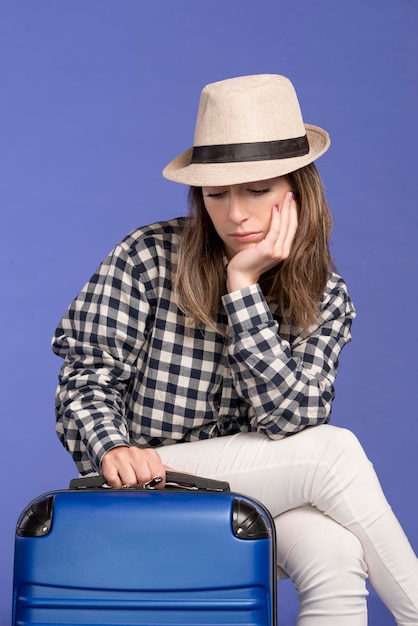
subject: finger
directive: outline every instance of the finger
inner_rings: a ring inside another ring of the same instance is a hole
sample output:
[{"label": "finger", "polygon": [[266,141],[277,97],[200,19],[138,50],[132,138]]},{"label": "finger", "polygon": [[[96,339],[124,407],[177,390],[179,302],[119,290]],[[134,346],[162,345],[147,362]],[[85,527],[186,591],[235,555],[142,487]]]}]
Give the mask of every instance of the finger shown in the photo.
[{"label": "finger", "polygon": [[[121,462],[120,460],[129,449],[130,448],[124,446],[114,448],[105,453],[104,457],[102,458],[101,469],[103,475],[110,486],[115,488],[119,488],[122,486],[121,467]],[[131,477],[135,475],[132,473]]]},{"label": "finger", "polygon": [[153,450],[145,449],[145,450],[133,447],[124,447],[120,446],[111,450],[104,455],[102,462],[102,472],[108,482],[112,487],[119,488],[125,485],[133,485],[145,483],[149,481],[157,475],[165,474],[164,469],[157,453]]},{"label": "finger", "polygon": [[292,192],[288,192],[285,197],[281,212],[281,229],[275,245],[275,254],[282,259],[289,257],[291,247],[297,228],[297,206]]},{"label": "finger", "polygon": [[280,259],[282,256],[282,252],[288,229],[289,223],[289,207],[287,202],[284,202],[280,209],[277,204],[273,208],[271,222],[269,231],[265,239],[265,243],[271,246],[271,252],[276,259]]},{"label": "finger", "polygon": [[164,488],[166,480],[166,469],[161,460],[160,456],[156,450],[152,449],[146,449],[142,451],[144,454],[144,460],[146,461],[148,473],[150,477],[146,480],[140,481],[137,482],[147,482],[158,476],[162,477],[162,482],[159,483],[157,488]]},{"label": "finger", "polygon": [[103,475],[106,480],[106,483],[112,487],[113,488],[119,488],[122,486],[122,482],[119,476],[119,474],[117,468],[108,468],[110,469],[103,470]]},{"label": "finger", "polygon": [[138,484],[137,476],[137,472],[129,456],[127,455],[122,458],[123,459],[119,459],[116,465],[118,473],[120,484],[119,486],[133,486]]},{"label": "finger", "polygon": [[265,238],[266,241],[270,240],[274,243],[276,242],[281,230],[282,224],[281,207],[277,204],[272,207],[271,219],[270,223],[269,230]]},{"label": "finger", "polygon": [[290,208],[289,213],[289,217],[287,226],[287,230],[283,244],[282,255],[283,253],[283,258],[287,258],[290,254],[292,245],[297,231],[298,225],[298,219],[297,208],[296,204]]},{"label": "finger", "polygon": [[259,259],[264,258],[266,259],[275,257],[277,242],[280,241],[280,236],[282,228],[282,222],[281,209],[278,204],[277,204],[272,207],[269,229],[263,240],[253,248],[262,255]]}]

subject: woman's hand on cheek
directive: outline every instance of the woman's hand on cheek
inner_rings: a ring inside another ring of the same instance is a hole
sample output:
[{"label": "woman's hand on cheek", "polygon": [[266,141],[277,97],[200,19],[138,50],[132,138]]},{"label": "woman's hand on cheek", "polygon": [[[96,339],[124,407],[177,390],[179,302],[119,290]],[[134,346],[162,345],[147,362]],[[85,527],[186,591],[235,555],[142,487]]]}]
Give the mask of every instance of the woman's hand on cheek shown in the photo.
[{"label": "woman's hand on cheek", "polygon": [[292,192],[288,192],[285,197],[282,206],[275,205],[272,209],[270,228],[265,238],[260,242],[237,253],[230,261],[227,268],[227,287],[230,292],[241,289],[252,284],[256,284],[262,274],[281,262],[289,256],[298,225],[297,205]]}]

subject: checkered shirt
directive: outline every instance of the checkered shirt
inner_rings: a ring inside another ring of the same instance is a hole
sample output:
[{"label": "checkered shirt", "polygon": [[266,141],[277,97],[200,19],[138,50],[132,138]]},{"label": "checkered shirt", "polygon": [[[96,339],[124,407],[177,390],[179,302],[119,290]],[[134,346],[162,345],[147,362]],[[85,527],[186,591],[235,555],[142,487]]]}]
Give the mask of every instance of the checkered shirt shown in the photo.
[{"label": "checkered shirt", "polygon": [[321,300],[320,320],[304,334],[282,323],[277,303],[267,304],[258,284],[223,296],[218,317],[219,328],[227,333],[226,338],[209,329],[192,325],[177,307],[172,290],[171,268],[175,263],[184,217],[134,230],[109,255],[73,302],[57,328],[53,341],[53,352],[64,358],[56,395],[57,433],[64,446],[71,454],[81,474],[100,470],[101,460],[106,451],[118,445],[158,446],[232,434],[241,431],[258,431],[276,440],[329,420],[339,353],[351,337],[350,328],[355,312],[343,280],[331,273]]}]

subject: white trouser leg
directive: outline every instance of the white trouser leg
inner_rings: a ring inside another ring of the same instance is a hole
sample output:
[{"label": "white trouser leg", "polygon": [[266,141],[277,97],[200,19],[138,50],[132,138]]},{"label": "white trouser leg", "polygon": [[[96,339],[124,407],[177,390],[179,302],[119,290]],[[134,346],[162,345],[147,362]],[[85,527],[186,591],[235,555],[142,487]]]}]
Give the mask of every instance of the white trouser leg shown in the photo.
[{"label": "white trouser leg", "polygon": [[371,584],[392,613],[400,626],[418,626],[418,561],[404,533],[386,500],[372,466],[355,436],[348,430],[328,425],[323,425],[308,429],[282,440],[271,440],[257,433],[241,433],[237,435],[163,447],[158,450],[164,462],[176,469],[230,481],[231,489],[260,500],[275,517],[291,509],[311,505],[351,531],[362,543]]},{"label": "white trouser leg", "polygon": [[279,566],[286,571],[295,584],[300,602],[297,626],[367,626],[366,584],[367,570],[360,541],[348,530],[310,505],[289,510],[275,518],[277,541],[277,556]]}]

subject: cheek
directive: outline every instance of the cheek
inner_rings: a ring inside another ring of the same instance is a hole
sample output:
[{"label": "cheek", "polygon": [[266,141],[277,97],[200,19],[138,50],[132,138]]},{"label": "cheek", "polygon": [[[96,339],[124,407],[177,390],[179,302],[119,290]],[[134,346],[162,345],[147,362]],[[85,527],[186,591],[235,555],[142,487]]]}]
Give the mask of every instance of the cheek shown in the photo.
[{"label": "cheek", "polygon": [[277,205],[281,206],[282,201],[280,196],[275,196],[269,202],[265,204],[257,210],[256,214],[259,220],[266,225],[270,224],[272,217],[272,211],[273,207],[277,204]]},{"label": "cheek", "polygon": [[205,205],[208,216],[218,234],[221,234],[222,228],[222,213],[218,210],[214,209],[214,208],[209,206],[209,208]]},{"label": "cheek", "polygon": [[282,207],[285,201],[287,192],[292,190],[290,188],[289,186],[289,189],[281,190],[278,201],[279,206]]},{"label": "cheek", "polygon": [[[209,216],[210,221],[213,223],[215,222],[216,218],[213,211],[209,205],[209,207],[205,204],[206,211],[208,216]],[[215,217],[215,221],[214,219]]]}]

